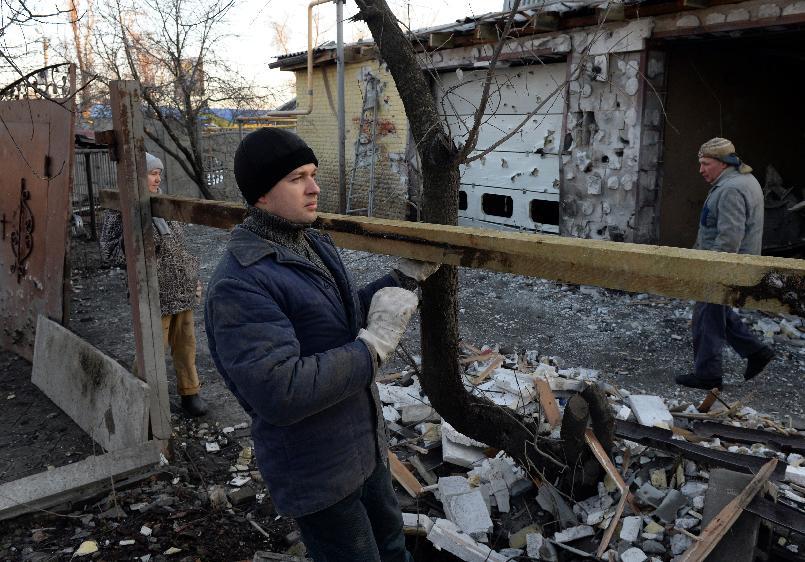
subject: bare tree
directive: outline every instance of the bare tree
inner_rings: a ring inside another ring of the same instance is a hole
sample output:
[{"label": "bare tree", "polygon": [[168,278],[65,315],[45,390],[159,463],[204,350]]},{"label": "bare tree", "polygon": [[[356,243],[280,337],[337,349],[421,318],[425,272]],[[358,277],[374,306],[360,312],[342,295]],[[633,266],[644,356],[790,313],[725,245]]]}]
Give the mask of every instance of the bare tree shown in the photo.
[{"label": "bare tree", "polygon": [[202,133],[205,122],[212,118],[210,109],[217,106],[230,107],[234,113],[264,105],[268,97],[216,55],[217,49],[228,35],[221,32],[235,0],[220,3],[209,0],[149,0],[129,3],[125,0],[117,0],[103,15],[105,26],[94,35],[98,73],[109,79],[131,78],[139,82],[146,111],[146,135],[175,160],[194,183],[205,198],[215,198],[207,182]]},{"label": "bare tree", "polygon": [[[464,389],[458,364],[459,342],[457,312],[457,267],[444,266],[423,285],[421,313],[422,331],[422,386],[434,407],[456,429],[474,438],[504,450],[526,466],[550,479],[568,466],[580,469],[565,472],[567,484],[590,484],[596,480],[599,469],[584,451],[583,433],[588,418],[593,418],[595,432],[603,443],[611,443],[612,418],[600,393],[592,390],[575,401],[573,407],[566,410],[563,432],[564,444],[540,437],[533,419],[519,417],[512,410],[496,406],[486,399],[471,395]],[[385,62],[388,66],[404,105],[412,133],[420,155],[423,181],[423,221],[440,224],[456,224],[458,215],[459,165],[479,158],[504,142],[508,136],[481,151],[474,153],[493,81],[497,59],[512,27],[520,2],[515,2],[495,47],[480,100],[464,146],[457,147],[438,112],[427,77],[420,66],[414,47],[399,25],[386,0],[356,0],[360,11],[356,17],[367,24]],[[521,123],[520,127],[541,110],[546,101],[542,101]],[[557,93],[565,84],[557,84]]]}]

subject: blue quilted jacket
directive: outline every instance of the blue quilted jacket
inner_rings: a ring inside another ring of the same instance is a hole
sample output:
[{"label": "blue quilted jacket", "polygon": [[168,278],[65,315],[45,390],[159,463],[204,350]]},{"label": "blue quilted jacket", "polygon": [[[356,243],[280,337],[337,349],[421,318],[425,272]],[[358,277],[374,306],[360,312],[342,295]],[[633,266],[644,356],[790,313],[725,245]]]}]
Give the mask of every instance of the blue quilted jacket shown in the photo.
[{"label": "blue quilted jacket", "polygon": [[278,512],[295,517],[311,514],[333,505],[357,489],[375,469],[377,461],[387,463],[385,425],[374,379],[376,365],[366,345],[355,337],[364,325],[372,296],[379,288],[398,285],[393,275],[385,276],[357,292],[330,238],[314,230],[305,231],[311,246],[334,276],[335,283],[309,261],[286,248],[267,241],[245,229],[235,228],[226,250],[208,285],[205,313],[205,324],[211,355],[226,384],[252,419],[252,432],[257,462]]}]

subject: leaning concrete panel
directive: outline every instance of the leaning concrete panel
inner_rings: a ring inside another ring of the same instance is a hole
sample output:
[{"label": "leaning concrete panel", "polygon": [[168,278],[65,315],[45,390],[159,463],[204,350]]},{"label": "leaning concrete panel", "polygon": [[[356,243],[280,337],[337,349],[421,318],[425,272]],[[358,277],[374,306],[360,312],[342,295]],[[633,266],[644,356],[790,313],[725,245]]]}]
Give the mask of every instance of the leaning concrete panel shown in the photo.
[{"label": "leaning concrete panel", "polygon": [[138,379],[119,364],[85,341],[60,325],[40,315],[38,319],[33,362],[32,382],[96,441],[104,450],[113,451],[141,444],[147,440],[148,420],[148,385]]}]

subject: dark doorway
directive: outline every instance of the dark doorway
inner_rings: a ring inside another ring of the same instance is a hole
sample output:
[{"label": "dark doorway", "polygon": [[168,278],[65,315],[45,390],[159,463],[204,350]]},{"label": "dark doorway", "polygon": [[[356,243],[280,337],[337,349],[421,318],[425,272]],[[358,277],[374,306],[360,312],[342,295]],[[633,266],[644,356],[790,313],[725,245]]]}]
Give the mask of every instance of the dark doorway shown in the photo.
[{"label": "dark doorway", "polygon": [[[782,177],[784,187],[802,201],[805,184],[805,105],[801,102],[805,87],[805,32],[756,31],[754,35],[737,38],[697,37],[665,42],[662,47],[667,54],[668,72],[662,182],[660,196],[660,244],[690,248],[695,241],[700,211],[709,187],[698,174],[697,150],[704,141],[717,136],[725,137],[733,141],[741,158],[752,166],[762,187],[766,182],[767,166],[772,165]],[[794,221],[798,233],[800,218],[787,211],[787,206],[771,208],[767,197],[766,223],[772,228],[777,220]],[[763,247],[774,246],[776,234],[767,228]]]}]

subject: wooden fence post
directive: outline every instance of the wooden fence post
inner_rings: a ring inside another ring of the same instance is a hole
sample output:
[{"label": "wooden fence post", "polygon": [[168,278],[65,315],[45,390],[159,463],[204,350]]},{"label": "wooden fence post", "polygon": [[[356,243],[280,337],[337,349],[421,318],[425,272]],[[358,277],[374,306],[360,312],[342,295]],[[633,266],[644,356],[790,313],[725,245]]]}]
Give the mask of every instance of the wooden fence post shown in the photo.
[{"label": "wooden fence post", "polygon": [[152,219],[147,181],[143,128],[142,103],[136,81],[112,81],[110,86],[121,211],[123,222],[125,251],[127,263],[127,274],[135,337],[137,374],[150,385],[150,414],[151,431],[154,439],[168,440],[171,434],[170,413],[162,331]]}]

